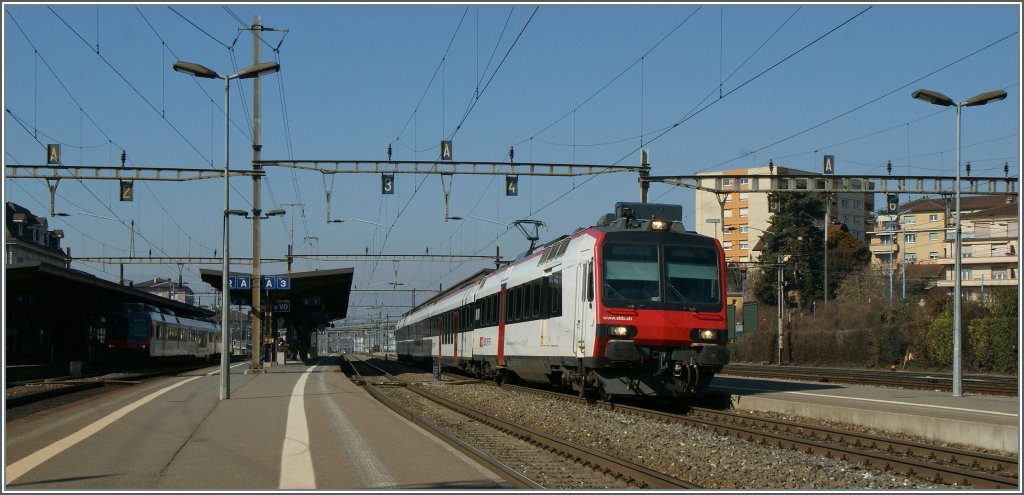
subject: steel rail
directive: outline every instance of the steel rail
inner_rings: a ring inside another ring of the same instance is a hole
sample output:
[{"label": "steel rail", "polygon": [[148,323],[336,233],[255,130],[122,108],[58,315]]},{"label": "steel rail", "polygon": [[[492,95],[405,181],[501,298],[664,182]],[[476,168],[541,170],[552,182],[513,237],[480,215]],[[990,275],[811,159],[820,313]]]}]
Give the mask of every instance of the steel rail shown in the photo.
[{"label": "steel rail", "polygon": [[[563,400],[589,403],[599,407],[669,423],[675,423],[709,430],[717,434],[729,436],[760,444],[843,460],[866,467],[895,472],[931,481],[977,488],[1017,489],[1018,479],[993,473],[937,464],[932,461],[924,461],[886,453],[872,452],[856,445],[870,445],[870,438],[851,432],[844,432],[847,442],[837,446],[832,439],[825,440],[807,439],[787,434],[781,425],[776,427],[781,433],[719,420],[687,416],[644,408],[606,402],[587,401],[574,395],[512,385],[502,385],[518,390]],[[934,447],[936,454],[924,454],[927,458],[945,459],[952,455],[979,455],[970,452]],[[993,459],[981,460],[987,455],[981,454],[977,463],[992,463]],[[757,418],[765,424],[778,423],[772,420]],[[798,425],[809,430],[817,428],[809,425]],[[824,434],[825,429],[819,429],[819,436],[827,438]],[[852,440],[859,436],[861,440],[860,444]],[[1003,462],[1008,465],[1011,460],[1007,458]]]}]

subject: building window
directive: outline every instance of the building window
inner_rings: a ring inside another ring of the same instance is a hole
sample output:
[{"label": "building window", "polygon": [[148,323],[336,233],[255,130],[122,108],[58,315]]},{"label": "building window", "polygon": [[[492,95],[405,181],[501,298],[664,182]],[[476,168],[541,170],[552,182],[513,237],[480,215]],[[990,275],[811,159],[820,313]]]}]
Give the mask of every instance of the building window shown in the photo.
[{"label": "building window", "polygon": [[937,260],[939,257],[938,252],[936,252],[932,251],[934,252],[929,252],[929,259],[932,260]]},{"label": "building window", "polygon": [[849,200],[845,199],[841,200],[841,206],[844,208],[848,208],[849,206]]},{"label": "building window", "polygon": [[938,220],[938,214],[929,214],[928,217],[928,221],[931,222],[937,222]]},{"label": "building window", "polygon": [[1007,273],[1005,269],[993,269],[992,272],[992,278],[996,280],[1003,280],[1007,279]]},{"label": "building window", "polygon": [[904,261],[912,263],[917,261],[916,257],[916,253],[905,253],[904,256]]},{"label": "building window", "polygon": [[723,186],[728,186],[732,185],[732,179],[728,178],[724,178],[726,179],[723,179]]},{"label": "building window", "polygon": [[741,178],[740,180],[740,184],[743,185],[748,185],[749,183],[749,178]]},{"label": "building window", "polygon": [[749,226],[745,225],[741,225],[739,229],[739,232],[742,233],[748,233],[749,231]]},{"label": "building window", "polygon": [[972,280],[972,269],[970,268],[962,268],[961,271],[961,280]]},{"label": "building window", "polygon": [[904,215],[903,218],[903,223],[906,224],[916,224],[916,215]]},{"label": "building window", "polygon": [[740,193],[739,198],[740,201],[747,201],[749,198],[749,193]]},{"label": "building window", "polygon": [[723,250],[725,250],[727,251],[732,249],[732,242],[724,242],[723,245]]},{"label": "building window", "polygon": [[724,218],[732,218],[733,216],[731,208],[726,210],[724,210]]},{"label": "building window", "polygon": [[907,243],[916,243],[916,234],[904,234],[904,242]]},{"label": "building window", "polygon": [[933,233],[929,233],[929,240],[932,241],[936,241],[940,240],[938,238],[939,234],[936,232],[931,232]]},{"label": "building window", "polygon": [[750,214],[749,213],[747,208],[741,208],[739,211],[739,216],[742,217],[746,217]]},{"label": "building window", "polygon": [[740,242],[739,247],[743,250],[749,250],[749,243],[747,242]]},{"label": "building window", "polygon": [[733,195],[731,194],[726,196],[725,202],[728,203],[733,201]]}]

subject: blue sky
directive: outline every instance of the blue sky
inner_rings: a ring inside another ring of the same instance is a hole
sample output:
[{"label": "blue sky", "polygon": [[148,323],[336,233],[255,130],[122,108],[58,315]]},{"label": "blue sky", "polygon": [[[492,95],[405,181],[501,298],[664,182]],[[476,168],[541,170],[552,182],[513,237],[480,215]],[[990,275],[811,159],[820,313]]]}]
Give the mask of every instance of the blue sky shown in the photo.
[{"label": "blue sky", "polygon": [[[384,160],[389,143],[395,160],[434,160],[441,139],[453,139],[455,160],[505,162],[513,145],[517,162],[638,165],[640,147],[649,148],[654,175],[683,175],[768,164],[818,171],[822,154],[834,154],[839,174],[884,174],[887,159],[898,175],[953,175],[955,171],[955,111],[910,99],[915,88],[934,89],[961,101],[982,92],[1003,88],[1009,95],[1004,101],[963,110],[962,153],[974,176],[1002,176],[1004,162],[1016,178],[1020,165],[1020,4],[950,5],[534,5],[160,5],[4,5],[4,164],[43,164],[46,143],[61,143],[65,165],[116,166],[123,148],[132,167],[223,168],[223,84],[218,80],[198,80],[170,69],[175,59],[199,63],[228,74],[253,63],[252,36],[241,28],[259,14],[266,28],[260,61],[279,60],[282,72],[263,78],[263,159]],[[620,201],[639,201],[639,188],[633,173],[574,178],[520,177],[520,196],[504,197],[502,177],[455,175],[448,213],[467,220],[446,222],[440,176],[399,174],[394,195],[382,196],[377,174],[325,174],[272,167],[263,182],[263,209],[289,209],[289,216],[264,222],[263,257],[283,257],[291,237],[297,254],[431,253],[516,255],[528,246],[521,234],[500,224],[523,218],[542,220],[541,243],[590,224]],[[137,255],[210,256],[220,248],[223,183],[219,180],[137,184],[135,202],[119,202],[114,181],[60,181],[55,208],[72,216],[49,219],[76,256],[128,256],[133,220]],[[231,168],[251,167],[252,82],[242,81],[231,86]],[[489,263],[399,262],[398,278],[409,287],[446,287]],[[298,261],[293,271],[354,267],[356,288],[386,288],[395,278],[395,263]],[[45,216],[49,209],[46,183],[32,179],[4,180],[4,197]],[[686,189],[653,184],[650,200],[683,205],[686,226],[693,228],[694,195]],[[251,222],[236,218],[231,221],[232,256],[251,256]],[[126,266],[126,278],[177,277],[177,266]],[[232,180],[231,208],[251,209],[251,180]],[[394,297],[363,295],[353,298],[354,306],[407,303],[405,294]],[[116,281],[118,267],[76,263],[74,267]],[[199,293],[209,292],[194,266],[184,266],[182,276]],[[357,218],[389,226],[355,222],[327,224],[327,190],[332,219]],[[284,273],[284,264],[264,265],[263,273]],[[353,316],[379,311],[355,307]]]}]

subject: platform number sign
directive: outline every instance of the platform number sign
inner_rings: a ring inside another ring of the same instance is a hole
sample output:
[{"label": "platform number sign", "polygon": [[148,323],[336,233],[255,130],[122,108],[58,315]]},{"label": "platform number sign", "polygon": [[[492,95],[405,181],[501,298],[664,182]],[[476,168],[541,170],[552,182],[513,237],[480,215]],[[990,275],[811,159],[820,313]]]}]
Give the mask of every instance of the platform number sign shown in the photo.
[{"label": "platform number sign", "polygon": [[506,196],[518,196],[518,176],[506,176],[506,187],[505,185]]},{"label": "platform number sign", "polygon": [[835,169],[835,160],[834,155],[824,155],[823,168],[823,175],[834,175]]},{"label": "platform number sign", "polygon": [[451,161],[453,158],[452,141],[440,141],[440,160],[445,161]]},{"label": "platform number sign", "polygon": [[120,181],[120,201],[126,201],[128,202],[133,201],[133,181]]},{"label": "platform number sign", "polygon": [[381,193],[384,194],[394,194],[394,187],[395,187],[393,174],[382,174]]},{"label": "platform number sign", "polygon": [[47,164],[50,165],[60,164],[60,144],[47,144]]},{"label": "platform number sign", "polygon": [[248,290],[252,288],[251,281],[251,277],[247,276],[228,276],[228,283],[229,289],[234,290]]},{"label": "platform number sign", "polygon": [[899,204],[899,198],[897,194],[887,194],[887,213],[892,214],[897,213]]},{"label": "platform number sign", "polygon": [[290,276],[284,275],[261,275],[260,283],[263,290],[291,290],[291,283]]}]

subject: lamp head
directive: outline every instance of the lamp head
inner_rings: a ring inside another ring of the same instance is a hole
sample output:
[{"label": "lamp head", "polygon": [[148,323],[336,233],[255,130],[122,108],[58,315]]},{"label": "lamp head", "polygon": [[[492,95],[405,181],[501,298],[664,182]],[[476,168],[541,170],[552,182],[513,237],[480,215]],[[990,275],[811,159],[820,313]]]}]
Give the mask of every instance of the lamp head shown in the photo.
[{"label": "lamp head", "polygon": [[271,210],[266,212],[266,216],[269,217],[285,215],[286,214],[286,210],[282,209],[274,209],[276,210]]},{"label": "lamp head", "polygon": [[941,93],[934,91],[924,89],[920,89],[912,92],[912,97],[925,102],[942,106],[954,106],[955,104],[951,98]]},{"label": "lamp head", "polygon": [[234,78],[245,79],[259,77],[277,72],[280,70],[280,66],[278,62],[272,61],[252,65],[243,69],[232,77]]},{"label": "lamp head", "polygon": [[173,69],[176,71],[185,73],[195,77],[206,78],[222,78],[219,74],[212,70],[202,65],[189,62],[177,61],[173,65]]},{"label": "lamp head", "polygon": [[990,102],[1002,100],[1006,98],[1007,94],[1004,90],[997,90],[984,93],[974,96],[962,104],[967,107],[984,105]]}]

